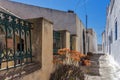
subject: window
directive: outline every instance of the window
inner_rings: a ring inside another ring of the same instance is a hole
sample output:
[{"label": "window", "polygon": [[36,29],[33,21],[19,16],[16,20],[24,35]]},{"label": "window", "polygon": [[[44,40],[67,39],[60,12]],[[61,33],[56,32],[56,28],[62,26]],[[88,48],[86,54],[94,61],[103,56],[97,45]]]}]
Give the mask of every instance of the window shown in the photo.
[{"label": "window", "polygon": [[110,36],[109,42],[110,40],[110,45],[113,41],[113,39],[112,30]]},{"label": "window", "polygon": [[55,56],[58,51],[58,49],[62,48],[61,47],[61,43],[59,42],[61,42],[60,37],[61,36],[60,32],[56,31],[53,31],[53,52]]},{"label": "window", "polygon": [[118,37],[117,33],[118,31],[117,30],[118,26],[117,28],[117,21],[115,24],[115,40],[117,40],[117,35]]}]

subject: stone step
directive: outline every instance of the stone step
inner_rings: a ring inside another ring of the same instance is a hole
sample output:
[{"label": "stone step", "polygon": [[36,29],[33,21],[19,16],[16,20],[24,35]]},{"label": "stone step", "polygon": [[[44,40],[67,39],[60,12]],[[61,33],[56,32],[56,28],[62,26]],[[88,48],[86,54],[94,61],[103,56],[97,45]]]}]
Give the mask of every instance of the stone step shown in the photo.
[{"label": "stone step", "polygon": [[97,76],[85,75],[85,80],[103,80],[98,76]]},{"label": "stone step", "polygon": [[[109,64],[110,63],[108,57],[109,56],[104,55],[100,55],[102,54],[98,55],[96,54],[91,57],[92,58],[91,61],[91,66],[87,68],[89,72],[89,74],[88,74],[86,79],[84,80],[120,80],[120,79],[117,78],[120,78],[119,75],[120,77],[119,73],[120,73],[117,68],[117,72],[116,69],[114,67]],[[99,75],[95,75],[98,74],[99,73]],[[118,70],[118,75],[117,73]]]},{"label": "stone step", "polygon": [[105,56],[101,54],[92,54],[94,55],[90,57],[90,60],[93,61],[100,61],[98,60],[102,57],[100,56]]}]

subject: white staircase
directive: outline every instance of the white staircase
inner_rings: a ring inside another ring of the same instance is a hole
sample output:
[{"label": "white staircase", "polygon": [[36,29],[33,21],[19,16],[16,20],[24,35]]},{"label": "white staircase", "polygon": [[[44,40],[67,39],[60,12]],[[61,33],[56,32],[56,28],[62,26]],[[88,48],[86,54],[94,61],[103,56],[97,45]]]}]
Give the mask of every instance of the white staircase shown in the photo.
[{"label": "white staircase", "polygon": [[91,63],[92,63],[90,67],[87,68],[89,72],[86,76],[85,80],[120,80],[120,67],[115,64],[114,63],[113,59],[111,59],[113,58],[107,55],[99,54],[94,54],[91,58]]}]

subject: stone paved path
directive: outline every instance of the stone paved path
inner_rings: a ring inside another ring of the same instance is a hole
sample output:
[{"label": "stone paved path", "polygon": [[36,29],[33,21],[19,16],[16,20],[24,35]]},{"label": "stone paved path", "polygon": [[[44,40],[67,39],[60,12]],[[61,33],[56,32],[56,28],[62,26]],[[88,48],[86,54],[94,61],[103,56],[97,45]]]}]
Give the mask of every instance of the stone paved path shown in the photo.
[{"label": "stone paved path", "polygon": [[85,80],[120,80],[120,68],[114,64],[114,61],[113,63],[110,61],[113,61],[109,59],[111,58],[107,55],[104,55],[96,54],[91,58],[92,66],[87,68],[89,73],[88,76],[87,74]]}]

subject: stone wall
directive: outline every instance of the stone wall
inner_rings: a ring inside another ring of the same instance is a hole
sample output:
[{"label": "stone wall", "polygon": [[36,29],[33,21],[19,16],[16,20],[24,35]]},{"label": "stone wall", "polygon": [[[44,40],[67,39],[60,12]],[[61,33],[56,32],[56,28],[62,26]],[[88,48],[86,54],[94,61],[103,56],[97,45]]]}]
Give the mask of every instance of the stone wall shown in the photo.
[{"label": "stone wall", "polygon": [[97,43],[97,37],[95,31],[92,29],[87,29],[87,43],[86,48],[87,46],[87,51],[90,52],[97,53],[98,49],[97,46],[98,48]]},{"label": "stone wall", "polygon": [[78,51],[78,36],[73,34],[72,36],[71,34],[71,44],[72,50]]},{"label": "stone wall", "polygon": [[[83,31],[87,31],[85,29],[85,27],[82,22],[78,17],[76,14],[76,34],[78,39],[76,40],[78,40],[77,43],[77,51],[82,52],[80,53],[84,53],[84,49],[83,48],[84,46],[83,41],[84,43],[83,39],[84,41],[83,36]],[[71,32],[71,34],[72,34],[72,33]],[[85,34],[86,36],[86,33]],[[85,40],[85,42],[86,42],[86,41]],[[86,45],[86,44],[85,43],[85,45]]]},{"label": "stone wall", "polygon": [[66,30],[61,30],[59,31],[61,35],[61,39],[60,37],[61,41],[62,48],[64,48],[70,49],[70,32]]},{"label": "stone wall", "polygon": [[34,61],[41,65],[41,69],[34,72],[28,75],[24,76],[22,80],[49,80],[50,74],[52,72],[53,66],[53,62],[52,64],[53,58],[53,24],[49,21],[43,18],[38,18],[34,19],[29,19],[29,21],[33,23],[32,38],[32,44],[33,48],[32,46],[33,51]]}]

